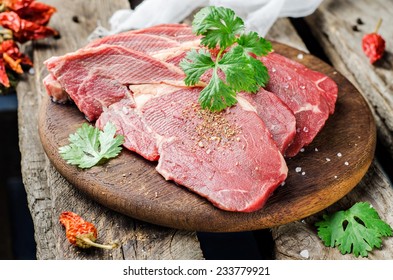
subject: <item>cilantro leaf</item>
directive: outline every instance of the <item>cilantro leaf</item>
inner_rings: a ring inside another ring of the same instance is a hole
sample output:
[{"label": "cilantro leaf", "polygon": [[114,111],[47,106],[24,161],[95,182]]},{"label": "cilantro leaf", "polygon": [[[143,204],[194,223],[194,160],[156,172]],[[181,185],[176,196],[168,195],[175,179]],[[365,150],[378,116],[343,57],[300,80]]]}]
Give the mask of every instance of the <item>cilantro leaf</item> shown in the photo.
[{"label": "cilantro leaf", "polygon": [[254,68],[250,65],[248,57],[244,53],[241,47],[237,46],[232,49],[228,52],[224,54],[222,58],[218,63],[218,67],[225,73],[225,77],[228,84],[236,91],[249,91],[255,83],[254,74]]},{"label": "cilantro leaf", "polygon": [[192,49],[180,63],[180,67],[184,70],[186,77],[184,81],[186,85],[191,86],[197,84],[206,72],[213,69],[213,74],[206,88],[201,91],[199,101],[203,109],[209,109],[213,111],[219,111],[229,106],[236,104],[236,93],[242,91],[252,93],[256,93],[262,87],[266,85],[269,79],[268,71],[262,62],[256,56],[267,55],[272,49],[271,43],[261,37],[255,32],[245,33],[245,29],[243,20],[235,15],[234,11],[228,8],[211,6],[201,9],[195,16],[193,22],[193,32],[197,35],[202,35],[201,41],[201,45],[208,48],[210,52],[203,49],[197,51]]},{"label": "cilantro leaf", "polygon": [[267,84],[270,78],[269,76],[267,67],[259,60],[249,56],[248,59],[249,59],[249,63],[253,69],[253,75],[255,82],[254,89],[247,91],[250,92],[257,92],[259,89],[259,87],[265,87]]},{"label": "cilantro leaf", "polygon": [[246,34],[242,34],[237,41],[238,44],[243,47],[246,52],[249,52],[254,54],[258,56],[267,55],[272,50],[272,46],[270,42],[265,39],[261,37],[255,32],[251,32]]},{"label": "cilantro leaf", "polygon": [[70,134],[69,138],[70,144],[59,148],[59,152],[63,159],[67,161],[68,164],[76,165],[81,168],[89,168],[95,165],[103,163],[106,160],[117,156],[120,152],[122,148],[121,146],[124,141],[124,137],[120,135],[115,136],[116,128],[113,124],[109,123],[106,124],[103,131],[101,131],[93,126],[85,123],[73,134]]},{"label": "cilantro leaf", "polygon": [[201,35],[205,36],[201,40],[201,44],[211,49],[215,48],[218,45],[221,49],[225,49],[233,44],[236,40],[236,35],[244,30],[244,23],[242,19],[236,16],[233,10],[222,7],[209,6],[202,9],[195,16],[193,22],[193,30],[197,35]]},{"label": "cilantro leaf", "polygon": [[236,92],[219,78],[217,73],[217,69],[214,69],[212,77],[208,85],[201,91],[199,99],[199,103],[201,104],[202,108],[208,108],[212,111],[220,111],[237,103],[237,99],[235,98]]},{"label": "cilantro leaf", "polygon": [[392,228],[388,224],[381,220],[377,212],[369,203],[363,202],[359,202],[352,206],[349,210],[343,211],[339,211],[333,214],[323,216],[323,220],[318,222],[315,224],[318,228],[318,235],[322,240],[326,246],[333,247],[337,246],[342,254],[352,253],[357,257],[360,255],[364,257],[368,256],[368,252],[375,248],[381,248],[382,241],[382,237],[393,236]]},{"label": "cilantro leaf", "polygon": [[186,56],[180,63],[180,65],[186,74],[185,83],[187,86],[194,85],[199,81],[201,76],[209,69],[214,68],[215,64],[211,58],[210,54],[206,50],[202,49],[198,51],[194,50],[189,51]]}]

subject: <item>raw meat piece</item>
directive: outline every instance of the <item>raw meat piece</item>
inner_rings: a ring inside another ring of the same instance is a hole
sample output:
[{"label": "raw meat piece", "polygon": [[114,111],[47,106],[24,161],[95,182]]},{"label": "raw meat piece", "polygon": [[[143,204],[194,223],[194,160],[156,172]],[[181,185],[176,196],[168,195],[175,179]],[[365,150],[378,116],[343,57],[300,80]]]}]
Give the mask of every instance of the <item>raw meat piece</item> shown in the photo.
[{"label": "raw meat piece", "polygon": [[[332,114],[334,113],[335,105],[337,98],[338,91],[337,84],[330,78],[324,74],[320,72],[314,71],[308,68],[302,64],[290,59],[276,53],[272,52],[267,56],[262,58],[262,61],[266,61],[270,60],[278,64],[286,65],[287,68],[293,69],[298,75],[306,77],[313,82],[318,92],[324,96],[328,104],[329,108],[329,113]],[[275,72],[275,76],[279,73]]]},{"label": "raw meat piece", "polygon": [[105,108],[103,112],[97,120],[95,126],[102,130],[108,122],[112,122],[117,127],[117,134],[123,135],[125,138],[125,143],[123,144],[126,148],[139,154],[150,161],[155,161],[159,158],[157,142],[160,142],[160,137],[147,126],[141,113],[138,109],[144,105],[147,101],[156,96],[165,94],[169,94],[180,89],[177,87],[166,85],[155,85],[148,84],[144,85],[133,85],[129,87],[134,99],[131,103],[129,99],[123,99]]},{"label": "raw meat piece", "polygon": [[118,45],[122,46],[141,52],[146,53],[150,53],[180,46],[179,42],[166,37],[148,34],[141,34],[130,31],[105,37],[94,41],[88,44],[85,48],[96,47],[105,44],[114,45]]},{"label": "raw meat piece", "polygon": [[296,120],[293,113],[277,96],[270,92],[262,88],[255,94],[239,93],[237,98],[239,103],[242,104],[243,109],[248,108],[252,111],[255,111],[264,122],[271,134],[274,141],[282,154],[284,154],[286,149],[292,142],[296,133]]},{"label": "raw meat piece", "polygon": [[155,134],[148,129],[138,111],[133,108],[135,104],[128,99],[123,99],[113,104],[103,111],[103,112],[97,120],[95,126],[102,130],[108,121],[112,123],[117,127],[117,134],[124,136],[125,141],[123,145],[124,147],[141,155],[145,158],[151,161],[155,161],[159,159],[158,148],[156,142]]},{"label": "raw meat piece", "polygon": [[126,97],[133,99],[128,90],[128,85],[135,84],[151,84],[166,83],[178,85],[183,85],[184,73],[178,68],[171,64],[165,63],[139,52],[119,46],[102,45],[94,48],[83,49],[60,57],[52,57],[44,62],[50,72],[61,85],[78,107],[85,115],[88,120],[93,121],[97,119],[102,112],[102,108],[110,105]]},{"label": "raw meat piece", "polygon": [[325,75],[311,70],[300,64],[282,56],[273,52],[268,55],[260,58],[269,70],[270,79],[266,89],[277,95],[293,112],[296,118],[296,134],[294,140],[285,152],[285,156],[289,157],[293,157],[305,146],[311,143],[312,141],[324,125],[329,116],[334,110],[338,90],[335,82]]},{"label": "raw meat piece", "polygon": [[70,99],[69,95],[65,92],[61,85],[56,79],[53,75],[49,74],[43,79],[43,83],[47,92],[51,98],[52,101],[58,103],[67,103]]},{"label": "raw meat piece", "polygon": [[205,110],[201,110],[197,101],[200,89],[183,89],[170,94],[160,96],[147,101],[141,109],[147,125],[163,138],[158,144],[160,157],[156,170],[166,178],[186,187],[206,198],[219,208],[229,211],[249,212],[258,210],[263,206],[270,195],[287,176],[287,166],[264,123],[255,112],[244,110],[240,104],[220,113],[215,113]]},{"label": "raw meat piece", "polygon": [[137,34],[150,34],[155,35],[164,36],[177,41],[182,42],[193,40],[198,37],[196,37],[194,33],[193,35],[192,29],[191,27],[185,24],[159,24],[161,25],[156,25],[154,26],[136,30],[131,31]]},{"label": "raw meat piece", "polygon": [[[221,113],[214,113],[202,110],[197,102],[201,88],[187,88],[181,89],[169,86],[164,90],[153,89],[150,93],[148,87],[134,88],[136,105],[128,104],[123,100],[109,107],[97,121],[97,127],[103,127],[109,121],[116,125],[119,133],[124,133],[125,138],[133,142],[131,150],[136,151],[149,160],[155,160],[148,151],[158,151],[159,156],[158,160],[157,171],[166,178],[184,186],[206,198],[219,208],[229,211],[249,212],[258,210],[263,206],[270,195],[287,176],[287,169],[285,161],[271,137],[270,133],[262,121],[255,112],[242,107],[243,102]],[[139,127],[135,130],[135,122]],[[135,148],[138,144],[143,147]],[[137,122],[134,117],[140,118]]]}]

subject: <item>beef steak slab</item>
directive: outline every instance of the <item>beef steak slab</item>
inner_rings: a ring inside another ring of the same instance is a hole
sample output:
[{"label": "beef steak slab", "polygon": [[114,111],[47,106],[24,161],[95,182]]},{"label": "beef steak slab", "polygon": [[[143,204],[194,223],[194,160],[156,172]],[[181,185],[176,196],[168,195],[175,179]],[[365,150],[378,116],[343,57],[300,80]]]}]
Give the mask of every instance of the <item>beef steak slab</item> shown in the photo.
[{"label": "beef steak slab", "polygon": [[[287,176],[287,166],[270,133],[261,119],[254,111],[242,107],[242,103],[219,113],[215,113],[201,109],[197,101],[201,88],[180,88],[173,87],[172,91],[168,90],[159,94],[155,91],[149,93],[147,88],[144,93],[145,97],[136,97],[136,106],[130,106],[123,100],[110,106],[97,121],[97,126],[103,128],[108,121],[113,123],[118,127],[118,132],[124,135],[126,139],[133,141],[132,147],[143,145],[142,149],[132,148],[148,159],[153,160],[149,152],[157,149],[159,156],[156,170],[167,180],[172,180],[181,185],[206,198],[219,208],[228,211],[251,212],[261,208],[271,194]],[[141,118],[135,122],[135,116]],[[138,123],[138,130],[133,129]]]},{"label": "beef steak slab", "polygon": [[266,66],[268,68],[270,79],[266,89],[277,95],[293,112],[296,118],[296,134],[293,142],[285,152],[285,156],[289,157],[293,157],[305,146],[311,143],[318,133],[323,127],[330,114],[334,112],[334,105],[336,101],[338,89],[336,83],[331,79],[325,75],[311,70],[300,64],[274,52],[260,58]]},{"label": "beef steak slab", "polygon": [[126,97],[132,98],[128,89],[128,85],[135,84],[151,84],[166,83],[179,85],[183,85],[184,73],[178,68],[172,65],[153,58],[147,55],[121,46],[107,45],[103,45],[98,47],[81,49],[73,53],[70,53],[60,57],[52,57],[44,62],[50,73],[67,93],[77,106],[85,115],[89,121],[93,121],[97,119],[102,112],[102,108],[110,105]]}]

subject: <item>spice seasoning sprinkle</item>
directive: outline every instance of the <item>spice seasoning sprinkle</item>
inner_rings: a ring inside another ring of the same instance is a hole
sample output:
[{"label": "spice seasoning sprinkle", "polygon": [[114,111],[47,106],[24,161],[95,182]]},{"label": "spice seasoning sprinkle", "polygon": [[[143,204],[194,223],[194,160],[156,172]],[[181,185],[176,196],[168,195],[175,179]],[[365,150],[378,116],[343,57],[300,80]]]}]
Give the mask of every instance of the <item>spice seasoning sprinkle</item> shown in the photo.
[{"label": "spice seasoning sprinkle", "polygon": [[209,143],[216,143],[217,145],[221,144],[223,146],[229,146],[233,141],[240,142],[241,138],[238,136],[241,132],[241,128],[235,124],[231,124],[224,116],[231,113],[227,111],[213,112],[207,109],[201,109],[200,105],[195,102],[182,111],[183,116],[186,121],[192,122],[191,129],[194,129],[190,133],[196,135],[191,137],[200,148],[204,148]]}]

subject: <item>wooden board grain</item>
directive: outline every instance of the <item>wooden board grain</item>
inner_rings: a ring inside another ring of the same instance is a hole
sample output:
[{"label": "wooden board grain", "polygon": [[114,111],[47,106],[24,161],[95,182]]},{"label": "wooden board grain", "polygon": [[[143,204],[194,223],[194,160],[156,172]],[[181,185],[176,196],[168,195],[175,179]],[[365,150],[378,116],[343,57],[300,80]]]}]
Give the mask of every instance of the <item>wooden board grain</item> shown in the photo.
[{"label": "wooden board grain", "polygon": [[[36,257],[40,260],[66,259],[77,260],[143,260],[200,259],[204,258],[196,233],[192,232],[157,226],[140,221],[110,210],[98,204],[69,183],[53,166],[48,160],[42,147],[37,128],[39,106],[46,95],[41,79],[47,74],[43,61],[52,56],[63,54],[81,47],[86,43],[86,39],[99,22],[105,27],[109,27],[106,20],[117,10],[129,7],[128,0],[109,1],[105,0],[84,1],[80,0],[43,0],[39,1],[55,6],[58,10],[51,19],[50,26],[59,30],[61,34],[61,39],[55,40],[50,38],[36,41],[32,44],[23,44],[30,51],[34,62],[35,75],[26,75],[26,79],[19,82],[17,89],[18,99],[18,115],[19,141],[21,156],[21,169],[29,207],[34,225],[34,232],[37,251]],[[97,242],[108,243],[117,240],[120,246],[113,250],[104,250],[96,249],[82,250],[74,246],[66,239],[64,227],[59,223],[58,217],[62,211],[72,211],[82,215],[85,220],[92,222],[96,225],[98,232]]]},{"label": "wooden board grain", "polygon": [[[347,71],[346,77],[352,77],[352,81],[372,106],[377,125],[378,136],[380,141],[389,153],[391,158],[393,158],[393,57],[393,16],[393,0],[365,0],[361,1],[351,0],[339,1],[327,0],[322,2],[316,11],[311,15],[305,18],[314,35],[321,45],[334,67],[343,73]],[[362,39],[365,34],[373,32],[380,17],[383,21],[378,33],[386,40],[386,48],[383,57],[376,64],[371,64],[362,49]]]},{"label": "wooden board grain", "polygon": [[[114,210],[138,219],[152,223],[175,228],[200,231],[221,232],[240,231],[269,228],[298,220],[313,214],[329,206],[344,196],[361,180],[371,163],[374,154],[376,138],[376,131],[374,119],[366,102],[352,84],[330,66],[313,56],[286,45],[274,43],[275,51],[300,62],[313,69],[324,73],[334,79],[339,86],[339,95],[335,114],[329,118],[325,126],[313,143],[295,158],[286,160],[290,171],[285,185],[278,188],[269,199],[264,208],[252,213],[236,213],[219,210],[204,199],[182,187],[166,180],[155,171],[156,163],[147,161],[141,157],[129,151],[123,151],[120,156],[101,166],[97,166],[87,170],[81,170],[64,162],[59,155],[58,147],[68,144],[68,135],[75,132],[85,120],[82,114],[73,105],[60,105],[52,103],[48,97],[43,101],[39,118],[39,132],[44,149],[52,163],[67,180],[94,200]],[[302,172],[295,172],[296,167],[302,167]],[[298,54],[302,54],[302,59],[298,59]]]}]

